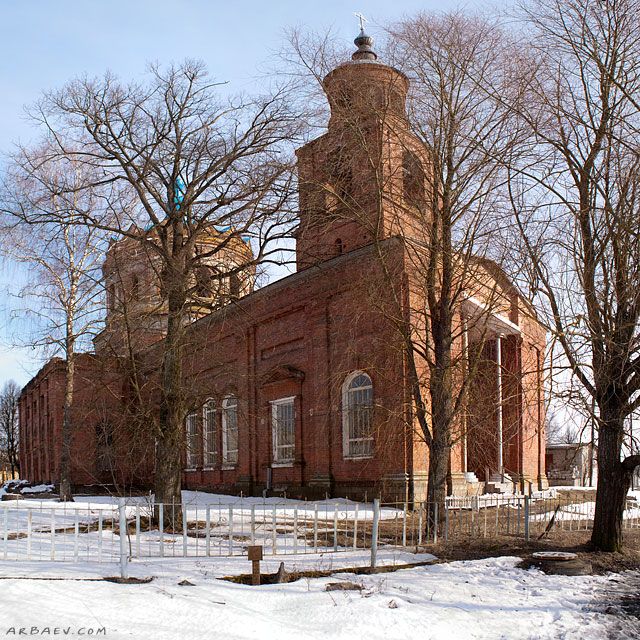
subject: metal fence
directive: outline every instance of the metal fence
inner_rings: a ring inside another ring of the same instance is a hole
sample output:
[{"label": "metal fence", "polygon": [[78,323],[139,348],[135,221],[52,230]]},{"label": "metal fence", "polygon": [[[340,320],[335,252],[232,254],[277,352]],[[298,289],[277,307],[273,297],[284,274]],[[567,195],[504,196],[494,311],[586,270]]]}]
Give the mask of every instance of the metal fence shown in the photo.
[{"label": "metal fence", "polygon": [[[526,540],[555,535],[564,532],[592,530],[595,511],[595,494],[577,495],[558,495],[551,491],[544,494],[532,497],[520,496],[489,495],[466,498],[447,498],[443,535],[444,539],[471,538],[521,537]],[[640,529],[640,506],[634,498],[628,498],[624,512],[623,529]]]},{"label": "metal fence", "polygon": [[[437,505],[396,503],[386,504],[328,500],[317,502],[258,500],[250,498],[213,502],[186,504],[176,510],[141,499],[121,500],[117,503],[62,503],[26,500],[0,502],[0,560],[117,562],[123,559],[225,557],[246,555],[248,546],[261,545],[266,556],[361,550],[374,550],[379,546],[415,550],[435,542],[462,542],[475,539],[508,537],[526,540],[559,532],[588,530],[592,528],[595,505],[595,496],[559,496],[549,493],[532,497],[495,495],[466,498],[447,498],[444,510],[439,513]],[[624,516],[624,528],[640,528],[640,505],[630,498]]]},{"label": "metal fence", "polygon": [[[225,557],[245,555],[247,546],[262,545],[265,555],[279,555],[313,553],[326,551],[339,552],[371,548],[374,518],[397,520],[400,516],[396,508],[381,508],[377,513],[372,504],[324,501],[315,503],[269,502],[258,503],[251,499],[240,499],[234,502],[219,502],[202,505],[185,504],[181,509],[169,505],[121,501],[117,504],[56,503],[43,501],[14,500],[0,503],[0,560],[31,560],[111,562],[119,560],[123,539],[128,558],[177,557]],[[125,531],[124,539],[120,537],[120,530]]]},{"label": "metal fence", "polygon": [[117,535],[119,514],[117,505],[82,505],[74,503],[52,503],[43,501],[13,500],[6,502],[0,502],[0,560],[31,560],[109,562],[118,561],[120,554],[120,543]]}]

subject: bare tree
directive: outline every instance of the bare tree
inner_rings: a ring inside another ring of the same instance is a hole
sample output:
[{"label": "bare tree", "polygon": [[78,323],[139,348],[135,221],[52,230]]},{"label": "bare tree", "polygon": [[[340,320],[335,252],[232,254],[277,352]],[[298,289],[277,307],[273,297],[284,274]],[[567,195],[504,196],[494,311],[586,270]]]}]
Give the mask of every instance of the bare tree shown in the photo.
[{"label": "bare tree", "polygon": [[640,238],[638,231],[640,180],[638,129],[640,112],[637,97],[640,86],[640,4],[635,0],[538,0],[521,5],[528,32],[527,63],[529,67],[527,99],[515,108],[532,133],[531,151],[510,158],[512,172],[510,184],[514,215],[524,250],[520,273],[560,345],[570,371],[582,387],[583,413],[594,416],[598,433],[598,486],[592,542],[599,550],[616,551],[622,548],[622,518],[633,469],[640,463],[640,455],[621,456],[625,422],[640,405]]},{"label": "bare tree", "polygon": [[0,395],[0,449],[5,452],[8,464],[10,468],[12,478],[18,473],[20,468],[19,461],[19,445],[18,402],[20,395],[20,388],[14,380],[9,380],[4,386]]},{"label": "bare tree", "polygon": [[[319,201],[317,220],[301,225],[297,241],[303,240],[308,227],[316,235],[319,227],[357,221],[376,242],[384,287],[372,282],[370,299],[378,303],[378,312],[396,328],[409,373],[413,408],[409,421],[415,420],[429,453],[428,501],[444,510],[452,445],[462,436],[467,412],[467,390],[483,358],[483,350],[462,348],[470,330],[479,345],[494,335],[488,329],[491,314],[508,303],[493,278],[501,253],[489,242],[500,211],[506,212],[506,172],[500,159],[522,139],[516,120],[501,101],[475,89],[482,77],[504,84],[504,93],[516,98],[509,68],[510,44],[499,28],[487,21],[454,13],[437,16],[422,14],[389,27],[383,60],[405,73],[411,81],[407,115],[404,111],[405,80],[391,74],[388,90],[381,99],[383,74],[368,84],[354,75],[343,89],[326,87],[332,76],[325,76],[338,58],[331,36],[291,34],[290,72],[299,78],[311,78],[311,87],[304,91],[312,123],[322,111],[312,88],[322,82],[330,94],[332,127],[336,140],[327,162],[327,175],[301,189],[324,194],[305,197],[308,208]],[[390,234],[400,237],[404,248],[409,276],[408,291],[398,271],[398,255],[385,240]],[[369,38],[361,34],[355,59],[374,59]],[[482,312],[460,313],[466,299],[478,295],[485,303]]]},{"label": "bare tree", "polygon": [[[186,411],[182,386],[182,361],[185,327],[191,316],[193,295],[198,285],[195,276],[200,266],[215,263],[212,280],[221,280],[243,272],[257,264],[277,260],[280,254],[273,241],[285,235],[292,216],[289,201],[292,191],[292,160],[287,148],[299,125],[289,112],[285,92],[281,91],[261,100],[221,99],[201,63],[188,62],[164,71],[153,66],[147,83],[126,85],[109,75],[97,80],[78,80],[44,98],[33,113],[57,147],[54,154],[71,158],[90,167],[100,177],[92,184],[110,190],[105,196],[113,215],[108,223],[87,212],[72,215],[72,222],[100,229],[136,242],[157,261],[162,291],[166,304],[166,323],[161,358],[159,414],[156,433],[155,501],[180,506],[181,500],[182,457]],[[220,258],[222,254],[241,241],[252,248],[231,264]],[[206,248],[197,249],[202,233],[209,233],[211,241]],[[219,232],[215,241],[212,230]]]},{"label": "bare tree", "polygon": [[65,383],[59,476],[60,501],[72,501],[71,476],[71,446],[73,431],[73,403],[77,349],[95,333],[98,321],[97,313],[102,303],[99,270],[104,245],[102,232],[96,228],[71,224],[71,216],[90,215],[96,217],[99,206],[96,192],[86,188],[87,174],[79,164],[67,158],[55,158],[49,146],[20,151],[16,156],[4,196],[5,209],[10,215],[7,220],[5,251],[8,257],[26,266],[30,281],[17,293],[24,303],[21,312],[32,319],[33,324],[26,340],[31,346],[44,349],[49,355],[61,353],[65,362]]},{"label": "bare tree", "polygon": [[[518,87],[512,83],[508,65],[512,50],[507,37],[494,22],[458,13],[438,15],[421,14],[388,28],[390,59],[412,79],[409,107],[410,126],[421,144],[425,163],[421,172],[404,162],[404,194],[412,222],[404,227],[417,293],[413,325],[406,337],[406,349],[413,380],[412,388],[417,418],[429,451],[429,503],[440,505],[443,514],[451,447],[465,428],[467,391],[481,362],[484,340],[497,337],[488,330],[490,316],[505,304],[491,273],[495,266],[487,258],[501,262],[502,256],[490,240],[503,207],[506,174],[498,158],[514,149],[522,139],[515,120],[502,102],[474,89],[478,80],[491,78],[503,92],[516,100]],[[483,313],[460,313],[464,302],[475,295],[486,303]],[[473,330],[476,337],[477,349],[461,347]],[[504,477],[504,471],[496,462],[492,472]],[[421,363],[427,363],[427,375],[420,375]],[[419,188],[422,180],[426,181],[426,189]]]}]

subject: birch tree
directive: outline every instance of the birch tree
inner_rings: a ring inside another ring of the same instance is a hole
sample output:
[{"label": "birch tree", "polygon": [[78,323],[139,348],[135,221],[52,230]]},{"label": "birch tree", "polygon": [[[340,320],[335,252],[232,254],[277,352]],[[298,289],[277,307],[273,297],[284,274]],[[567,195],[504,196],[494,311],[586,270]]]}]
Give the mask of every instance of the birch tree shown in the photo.
[{"label": "birch tree", "polygon": [[[179,507],[181,503],[182,456],[186,413],[182,383],[182,360],[191,289],[197,268],[218,256],[239,239],[251,245],[252,255],[225,267],[222,259],[216,278],[228,278],[259,264],[278,261],[281,254],[275,241],[287,234],[292,218],[292,157],[287,148],[300,126],[287,107],[286,92],[278,91],[264,98],[224,98],[199,62],[187,62],[165,70],[152,66],[145,82],[125,84],[108,74],[102,78],[75,80],[59,91],[47,94],[33,111],[34,119],[42,125],[55,147],[54,154],[86,165],[98,176],[92,185],[109,191],[105,198],[112,213],[108,223],[86,211],[72,214],[71,223],[104,230],[119,238],[129,238],[141,243],[144,251],[158,259],[161,284],[167,303],[166,335],[162,345],[159,414],[156,432],[155,501]],[[199,236],[214,229],[221,231],[216,242],[211,242],[206,251],[195,251]],[[176,514],[180,508],[166,511]]]},{"label": "birch tree", "polygon": [[54,158],[48,146],[16,153],[4,196],[7,230],[5,250],[9,257],[25,267],[29,282],[16,293],[24,305],[17,312],[29,319],[29,329],[23,333],[22,341],[50,355],[61,355],[64,360],[65,381],[59,474],[60,501],[72,501],[71,478],[71,450],[73,431],[73,403],[78,345],[85,343],[97,331],[98,311],[101,307],[100,269],[104,247],[102,231],[94,227],[71,224],[71,217],[82,215],[98,216],[99,198],[96,192],[86,188],[87,174],[80,165],[66,158]]}]

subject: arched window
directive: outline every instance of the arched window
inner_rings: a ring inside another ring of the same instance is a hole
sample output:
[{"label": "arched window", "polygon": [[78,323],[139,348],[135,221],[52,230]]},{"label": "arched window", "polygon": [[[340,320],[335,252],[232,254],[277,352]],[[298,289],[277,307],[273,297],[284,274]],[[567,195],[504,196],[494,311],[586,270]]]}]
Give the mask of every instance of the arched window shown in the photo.
[{"label": "arched window", "polygon": [[237,398],[230,396],[225,398],[222,404],[222,465],[235,466],[238,461],[238,403]]},{"label": "arched window", "polygon": [[216,296],[218,292],[220,281],[217,275],[217,269],[210,265],[199,265],[195,271],[195,295],[200,298],[212,298]]},{"label": "arched window", "polygon": [[218,448],[218,438],[216,404],[213,399],[210,399],[204,404],[202,417],[203,425],[203,442],[204,464],[204,468],[213,468],[217,464]]},{"label": "arched window", "polygon": [[360,370],[349,375],[344,382],[342,392],[343,449],[344,458],[367,458],[373,456],[373,388],[371,378],[365,373]]},{"label": "arched window", "polygon": [[188,414],[186,420],[186,466],[187,470],[193,470],[197,468],[198,464],[198,412],[195,411]]},{"label": "arched window", "polygon": [[417,207],[424,205],[425,193],[425,177],[423,167],[419,158],[413,153],[406,150],[403,154],[403,195],[406,205]]}]

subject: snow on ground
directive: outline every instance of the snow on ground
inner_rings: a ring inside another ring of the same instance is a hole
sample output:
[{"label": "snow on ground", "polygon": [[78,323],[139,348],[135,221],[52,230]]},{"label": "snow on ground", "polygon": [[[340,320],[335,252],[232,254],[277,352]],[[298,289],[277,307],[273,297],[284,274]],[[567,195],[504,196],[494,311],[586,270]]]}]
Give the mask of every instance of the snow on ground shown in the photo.
[{"label": "snow on ground", "polygon": [[[562,504],[559,509],[556,515],[556,521],[577,520],[593,520],[595,513],[595,501],[585,501],[585,502]],[[627,508],[623,513],[623,520],[638,520],[638,526],[640,526],[640,507]],[[554,509],[551,509],[544,513],[530,515],[531,519],[536,521],[543,520],[548,520],[550,515],[554,513]]]},{"label": "snow on ground", "polygon": [[[519,640],[627,638],[631,635],[610,635],[617,618],[594,610],[594,599],[614,586],[615,576],[548,576],[538,571],[517,569],[518,558],[509,557],[407,568],[392,573],[368,575],[342,573],[322,578],[305,578],[289,584],[251,587],[218,579],[251,571],[246,557],[149,557],[131,561],[127,569],[132,577],[154,577],[149,584],[123,585],[102,581],[101,577],[118,575],[117,553],[119,540],[108,530],[63,536],[55,549],[56,561],[50,561],[51,515],[55,511],[55,526],[76,528],[78,522],[94,522],[98,512],[106,518],[116,516],[118,499],[108,496],[78,496],[73,504],[23,499],[9,505],[3,516],[19,532],[32,531],[31,542],[20,535],[1,544],[21,551],[16,560],[0,560],[0,633],[12,638],[23,628],[30,635],[88,635],[88,630],[106,630],[100,637],[164,640],[185,639],[306,638],[427,639]],[[240,498],[197,492],[182,492],[190,519],[200,519],[207,508],[220,518],[234,508],[234,522],[254,510],[269,512],[275,507],[289,517],[315,511],[316,504],[278,498]],[[370,551],[344,549],[338,552],[267,556],[261,565],[263,573],[274,573],[282,560],[288,571],[316,570],[325,571],[369,565]],[[319,515],[331,524],[337,510],[341,518],[372,518],[371,505],[332,499],[318,503]],[[432,556],[382,546],[378,552],[379,565],[403,565],[434,560]],[[328,582],[352,580],[363,586],[362,591],[324,591]],[[149,508],[148,497],[128,499],[128,516]],[[103,549],[103,563],[95,562],[95,548]],[[165,535],[166,555],[171,556],[171,536]],[[396,518],[400,512],[389,508],[382,517]],[[38,562],[25,560],[25,553],[41,558]],[[189,549],[199,538],[188,538]],[[186,579],[194,586],[178,585]],[[277,532],[282,542],[287,533]]]},{"label": "snow on ground", "polygon": [[[223,557],[182,558],[177,556],[161,558],[147,558],[140,560],[132,560],[128,565],[128,575],[138,578],[167,574],[180,575],[202,574],[212,578],[219,578],[251,573],[251,564],[245,556]],[[82,560],[72,563],[53,561],[0,561],[0,577],[20,577],[58,579],[70,577],[92,579],[120,575],[120,566],[117,561],[97,563]],[[267,556],[261,563],[261,571],[266,574],[276,572],[281,562],[285,563],[286,569],[291,572],[308,571],[330,571],[339,569],[369,566],[371,557],[369,549],[336,553],[326,552],[312,554]],[[405,566],[422,562],[431,562],[437,559],[431,553],[414,553],[397,549],[382,549],[378,551],[377,566]]]},{"label": "snow on ground", "polygon": [[[133,563],[132,574],[156,576],[150,584],[122,585],[99,581],[7,579],[0,590],[0,633],[21,628],[71,628],[70,636],[82,629],[106,629],[106,637],[165,640],[272,638],[285,639],[315,638],[417,639],[495,640],[598,639],[607,637],[611,616],[588,610],[595,592],[606,589],[610,576],[547,576],[538,571],[516,569],[519,558],[502,558],[439,564],[368,576],[341,574],[323,578],[303,579],[289,584],[252,587],[214,579],[229,569],[230,562],[245,570],[249,563],[244,559],[201,559],[194,561]],[[27,563],[0,563],[0,574],[15,576],[32,573]],[[351,580],[362,585],[363,591],[324,591],[328,582]],[[86,568],[59,564],[48,569],[73,579],[87,575]],[[187,579],[195,586],[178,586],[182,579]],[[295,562],[310,562],[308,556]],[[325,557],[319,567],[330,561]]]},{"label": "snow on ground", "polygon": [[[317,506],[319,518],[333,519],[336,509],[340,518],[351,518],[358,514],[358,518],[370,520],[373,518],[373,504],[358,502],[342,498],[333,498],[311,502],[277,497],[264,498],[260,497],[245,497],[190,491],[182,491],[182,500],[186,510],[188,519],[204,518],[207,508],[212,512],[219,511],[227,512],[229,508],[233,508],[235,513],[249,515],[252,507],[261,511],[270,512],[275,508],[280,514],[292,517],[296,509],[300,516],[307,515],[312,516]],[[15,502],[14,508],[29,506],[34,509],[41,508],[46,511],[55,510],[62,513],[75,511],[86,514],[92,511],[117,512],[118,498],[110,495],[98,496],[75,495],[74,502],[61,503],[53,500],[23,499]],[[128,514],[134,514],[136,505],[142,510],[151,509],[153,502],[150,496],[133,496],[125,499]],[[403,510],[397,508],[383,507],[380,514],[381,519],[393,519]],[[11,512],[11,505],[2,505],[8,507]]]},{"label": "snow on ground", "polygon": [[[152,501],[149,495],[125,498],[129,530],[128,542],[130,554],[137,558],[160,556],[209,556],[246,555],[246,546],[253,544],[263,545],[266,554],[299,554],[334,549],[344,552],[352,548],[370,546],[373,506],[369,503],[359,503],[344,499],[329,499],[315,502],[278,498],[241,497],[199,492],[183,491],[183,500],[188,521],[186,530],[161,535],[156,527],[149,528],[149,517],[152,513]],[[26,498],[0,503],[0,560],[55,560],[78,561],[94,559],[100,562],[116,560],[121,550],[117,532],[118,498],[113,496],[79,496],[71,503]],[[593,519],[596,502],[588,501],[557,505],[555,501],[541,501],[542,512],[530,514],[531,522],[545,524],[555,513],[555,520],[571,528],[574,521],[580,526]],[[403,536],[409,549],[417,544],[422,521],[415,517],[406,519],[402,509],[385,507],[381,509],[381,519],[388,523],[387,534],[395,535],[395,545],[402,545]],[[640,527],[640,507],[635,506],[626,510],[624,515],[626,527]],[[506,503],[500,507],[518,511],[517,527],[523,510],[520,503]],[[455,528],[457,510],[453,508],[451,526]],[[476,502],[485,507],[489,502]],[[165,505],[165,523],[168,510]]]},{"label": "snow on ground", "polygon": [[22,488],[22,494],[36,493],[40,493],[53,492],[54,488],[55,488],[53,484],[41,484],[33,486]]}]

